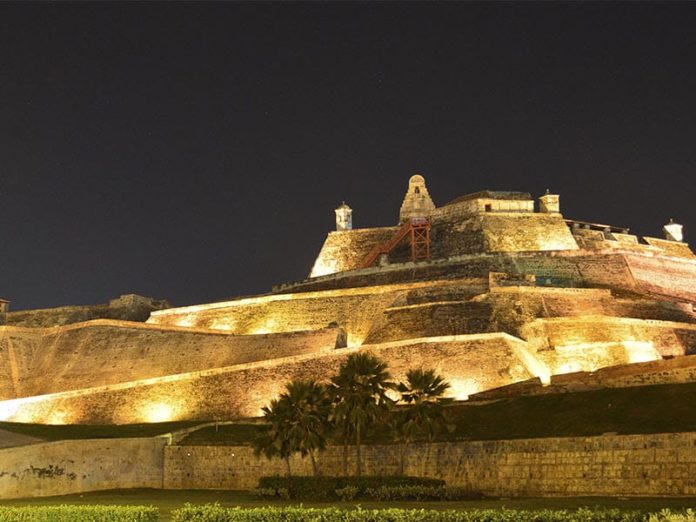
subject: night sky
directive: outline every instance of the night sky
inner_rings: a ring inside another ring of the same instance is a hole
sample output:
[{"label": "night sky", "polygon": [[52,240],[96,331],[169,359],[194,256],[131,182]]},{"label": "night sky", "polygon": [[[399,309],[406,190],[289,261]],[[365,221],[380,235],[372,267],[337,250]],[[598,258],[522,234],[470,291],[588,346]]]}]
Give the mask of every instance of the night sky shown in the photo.
[{"label": "night sky", "polygon": [[353,208],[355,227],[394,225],[410,174],[422,172],[436,205],[481,189],[522,190],[537,196],[547,188],[561,195],[561,209],[566,217],[630,227],[633,233],[661,237],[661,226],[671,217],[685,225],[686,239],[696,236],[696,4],[520,3],[277,3],[1,4],[0,12],[0,296],[11,300],[13,309],[105,302],[123,293],[138,293],[185,305],[268,291],[273,284],[305,278],[328,231],[334,228],[334,208],[344,200]]}]

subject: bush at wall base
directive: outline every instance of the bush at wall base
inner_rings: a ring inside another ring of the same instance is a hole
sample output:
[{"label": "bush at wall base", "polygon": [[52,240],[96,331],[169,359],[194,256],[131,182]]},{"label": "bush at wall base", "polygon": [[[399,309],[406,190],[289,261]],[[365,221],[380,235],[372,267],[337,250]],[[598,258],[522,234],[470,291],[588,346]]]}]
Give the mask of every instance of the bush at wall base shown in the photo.
[{"label": "bush at wall base", "polygon": [[499,510],[436,510],[414,509],[386,509],[376,510],[327,508],[321,509],[296,507],[276,508],[226,508],[217,505],[194,506],[188,505],[172,513],[172,522],[376,522],[696,522],[696,518],[693,513],[685,518],[683,513],[673,513],[665,511],[649,519],[649,515],[641,512],[623,512],[619,510],[600,510],[580,509],[576,511],[552,510],[535,511]]},{"label": "bush at wall base", "polygon": [[440,488],[445,486],[445,482],[439,479],[403,476],[366,476],[362,477],[296,476],[289,477],[283,476],[261,477],[258,483],[258,488],[252,492],[257,496],[269,498],[276,497],[286,499],[313,500],[351,500],[350,495],[354,498],[375,498],[368,495],[368,491],[383,488]]},{"label": "bush at wall base", "polygon": [[14,507],[0,507],[0,522],[157,522],[159,518],[159,511],[156,507],[133,506],[118,506],[84,505],[78,506],[62,505],[60,506],[36,506]]}]

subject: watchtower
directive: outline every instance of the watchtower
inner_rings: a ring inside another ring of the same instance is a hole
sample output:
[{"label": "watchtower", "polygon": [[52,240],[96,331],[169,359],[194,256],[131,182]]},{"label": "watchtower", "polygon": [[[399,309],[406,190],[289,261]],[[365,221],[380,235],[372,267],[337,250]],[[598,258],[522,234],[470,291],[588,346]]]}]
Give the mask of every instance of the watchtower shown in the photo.
[{"label": "watchtower", "polygon": [[430,216],[435,207],[426,187],[424,177],[418,174],[410,176],[408,189],[400,209],[400,222],[404,222],[411,218],[426,218]]}]

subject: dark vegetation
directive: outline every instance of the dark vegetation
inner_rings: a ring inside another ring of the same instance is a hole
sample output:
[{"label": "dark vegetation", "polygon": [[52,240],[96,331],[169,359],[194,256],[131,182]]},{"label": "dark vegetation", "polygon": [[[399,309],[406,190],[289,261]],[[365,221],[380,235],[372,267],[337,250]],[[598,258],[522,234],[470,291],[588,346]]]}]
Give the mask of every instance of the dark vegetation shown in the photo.
[{"label": "dark vegetation", "polygon": [[50,441],[58,440],[77,439],[126,438],[135,437],[149,437],[163,434],[201,424],[201,421],[184,421],[180,422],[150,423],[119,425],[55,425],[33,424],[0,422],[0,429],[27,436],[34,437]]},{"label": "dark vegetation", "polygon": [[[464,402],[457,402],[445,407],[449,422],[454,426],[454,431],[436,434],[433,440],[492,440],[548,437],[593,436],[609,433],[626,434],[661,433],[696,431],[696,416],[693,406],[696,402],[696,383],[685,383],[607,389],[584,392],[515,397],[481,404]],[[251,444],[261,425],[239,424],[204,428],[189,435],[181,444],[204,445]],[[394,443],[393,434],[381,429],[372,429],[365,436],[366,443]],[[339,437],[335,437],[330,442],[339,443]]]},{"label": "dark vegetation", "polygon": [[350,487],[356,490],[353,498],[359,498],[364,497],[367,490],[382,487],[418,486],[433,487],[445,486],[445,482],[439,479],[402,476],[393,476],[335,477],[321,476],[323,477],[301,476],[282,477],[274,476],[272,477],[263,477],[259,480],[257,493],[262,493],[258,496],[273,498],[273,497],[300,500],[329,501],[343,499],[336,492]]}]

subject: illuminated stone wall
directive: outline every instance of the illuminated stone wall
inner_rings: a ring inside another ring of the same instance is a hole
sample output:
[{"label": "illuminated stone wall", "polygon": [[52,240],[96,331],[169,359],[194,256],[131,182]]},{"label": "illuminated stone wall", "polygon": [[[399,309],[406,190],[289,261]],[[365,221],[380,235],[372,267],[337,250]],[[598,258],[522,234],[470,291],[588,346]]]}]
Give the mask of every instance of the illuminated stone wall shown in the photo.
[{"label": "illuminated stone wall", "polygon": [[395,285],[384,285],[332,291],[272,295],[234,301],[174,309],[153,314],[147,323],[171,326],[190,326],[223,330],[240,335],[251,335],[261,333],[309,330],[326,327],[330,323],[336,323],[347,332],[349,346],[361,345],[376,321],[381,320],[382,311],[395,302],[404,301],[411,292],[439,292],[439,288],[449,288],[460,287],[459,293],[470,295],[485,288],[479,285],[474,287],[474,292],[468,289],[471,280],[451,280],[445,281],[411,283]]},{"label": "illuminated stone wall", "polygon": [[[88,389],[0,402],[0,419],[18,422],[115,424],[192,419],[203,420],[255,416],[260,414],[260,408],[284,389],[285,383],[294,378],[309,378],[328,379],[355,349],[339,349],[330,353],[310,354],[269,361],[259,362]],[[389,362],[390,370],[396,379],[402,379],[408,370],[414,368],[434,368],[450,382],[452,395],[461,399],[472,393],[528,379],[544,371],[526,348],[526,343],[505,334],[420,339],[359,348]]]},{"label": "illuminated stone wall", "polygon": [[314,277],[347,270],[357,268],[374,246],[387,241],[395,234],[399,227],[391,227],[369,228],[330,232],[326,239],[310,273],[310,277]]},{"label": "illuminated stone wall", "polygon": [[[696,433],[664,434],[455,442],[411,445],[406,460],[405,472],[409,475],[441,478],[452,484],[493,496],[696,496]],[[165,438],[146,439],[76,440],[40,444],[0,450],[0,499],[62,495],[111,489],[144,488],[189,489],[248,489],[257,486],[258,477],[285,473],[282,461],[255,457],[251,448],[244,446],[165,446]],[[366,474],[395,474],[399,465],[399,446],[363,446],[363,465]],[[339,476],[342,472],[342,447],[329,446],[318,460],[322,473]],[[308,475],[312,472],[309,460],[293,456],[291,464],[294,473]],[[354,469],[354,451],[349,452],[349,465]]]},{"label": "illuminated stone wall", "polygon": [[147,320],[152,311],[164,309],[171,307],[167,301],[154,299],[133,294],[128,294],[112,300],[106,304],[71,306],[44,309],[15,311],[5,314],[5,324],[13,326],[39,328],[59,326],[98,319],[108,319],[143,322]]},{"label": "illuminated stone wall", "polygon": [[63,327],[46,329],[25,329],[10,327],[0,327],[0,399],[38,395],[101,386],[222,367],[254,361],[279,358],[300,354],[330,352],[334,350],[339,332],[337,328],[325,328],[317,331],[247,336],[232,335],[228,332],[161,327],[136,323],[100,320]]},{"label": "illuminated stone wall", "polygon": [[635,252],[616,249],[594,253],[580,250],[571,250],[552,252],[507,252],[495,254],[464,255],[430,263],[407,263],[331,275],[290,285],[282,290],[297,292],[326,290],[374,285],[395,284],[447,278],[488,278],[489,272],[501,272],[516,275],[535,275],[539,285],[563,287],[598,287],[629,291],[648,296],[671,297],[696,303],[696,259],[660,257],[653,252]]},{"label": "illuminated stone wall", "polygon": [[74,494],[90,491],[135,488],[162,488],[163,450],[166,438],[142,438],[135,439],[72,440],[35,444],[12,448],[0,449],[0,498],[19,498]]},{"label": "illuminated stone wall", "polygon": [[[405,471],[406,475],[442,478],[450,485],[465,487],[492,496],[696,496],[696,433],[678,433],[673,434],[556,438],[424,444],[412,444],[406,460]],[[259,477],[285,473],[282,461],[254,457],[250,447],[198,446],[167,446],[165,450],[164,485],[173,489],[246,489],[255,487]],[[386,475],[398,473],[399,467],[399,446],[364,446],[363,456],[364,474]],[[342,475],[342,448],[332,446],[317,459],[322,472],[327,475]],[[293,472],[299,474],[311,474],[310,460],[297,457],[291,460]],[[354,469],[354,452],[350,452],[349,464]]]}]

